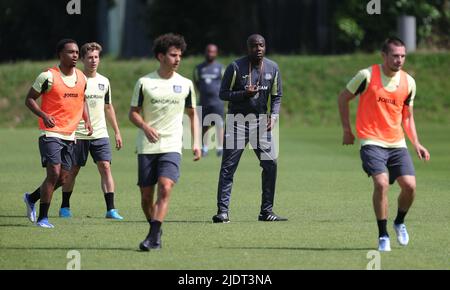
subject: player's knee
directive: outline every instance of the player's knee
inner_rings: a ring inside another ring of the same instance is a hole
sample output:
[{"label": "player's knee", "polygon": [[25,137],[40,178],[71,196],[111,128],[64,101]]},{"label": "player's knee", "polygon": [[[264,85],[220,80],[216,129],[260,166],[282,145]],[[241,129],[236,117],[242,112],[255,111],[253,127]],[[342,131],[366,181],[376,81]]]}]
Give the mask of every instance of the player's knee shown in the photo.
[{"label": "player's knee", "polygon": [[401,189],[405,192],[409,194],[414,194],[416,189],[416,183],[414,182],[409,182],[405,183],[401,185]]},{"label": "player's knee", "polygon": [[56,184],[58,181],[60,177],[60,170],[59,170],[55,168],[54,169],[48,170],[47,173],[47,181],[53,184]]},{"label": "player's knee", "polygon": [[170,182],[162,182],[158,184],[159,191],[160,193],[160,197],[163,198],[168,198],[170,194],[171,190],[173,186],[174,185]]},{"label": "player's knee", "polygon": [[153,200],[151,196],[146,195],[142,195],[141,198],[141,205],[146,207],[150,204],[150,205],[153,204]]},{"label": "player's knee", "polygon": [[67,184],[68,179],[68,175],[63,174],[62,173],[59,177],[57,184],[60,186],[63,186]]},{"label": "player's knee", "polygon": [[106,161],[99,161],[98,164],[99,171],[100,170],[104,172],[109,171],[111,167],[110,162]]},{"label": "player's knee", "polygon": [[163,183],[165,184],[160,184],[160,192],[166,195],[169,193],[170,193],[171,189],[172,189],[172,185],[167,183]]},{"label": "player's knee", "polygon": [[374,188],[375,192],[384,194],[387,193],[387,192],[389,188],[389,182],[386,180],[379,180],[374,183]]},{"label": "player's knee", "polygon": [[80,170],[80,166],[73,166],[70,174],[73,175],[74,178],[77,176]]}]

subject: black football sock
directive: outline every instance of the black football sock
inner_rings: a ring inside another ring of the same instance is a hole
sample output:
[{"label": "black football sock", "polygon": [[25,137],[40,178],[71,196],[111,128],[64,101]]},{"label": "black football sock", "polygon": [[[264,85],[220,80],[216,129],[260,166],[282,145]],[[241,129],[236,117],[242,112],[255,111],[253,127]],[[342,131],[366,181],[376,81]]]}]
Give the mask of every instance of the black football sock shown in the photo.
[{"label": "black football sock", "polygon": [[114,192],[107,192],[109,193],[105,193],[104,196],[107,208],[107,212],[108,211],[115,208],[114,203]]},{"label": "black football sock", "polygon": [[40,205],[38,221],[40,221],[45,218],[48,218],[48,212],[50,205],[50,203],[42,203],[41,201]]},{"label": "black football sock", "polygon": [[379,237],[388,236],[386,237],[390,236],[388,234],[386,224],[387,226],[387,220],[385,219],[381,220],[377,220],[378,227],[379,233]]},{"label": "black football sock", "polygon": [[70,199],[72,192],[73,191],[68,191],[70,192],[62,192],[62,199],[61,208],[70,208]]},{"label": "black football sock", "polygon": [[150,223],[150,232],[149,234],[152,241],[157,241],[157,237],[161,228],[162,222],[161,222],[157,220],[152,220]]},{"label": "black football sock", "polygon": [[40,187],[38,187],[34,192],[28,195],[28,201],[32,203],[36,203],[40,198]]},{"label": "black football sock", "polygon": [[399,208],[396,219],[394,220],[394,224],[397,225],[402,224],[404,223],[404,219],[407,213],[407,211],[401,211]]},{"label": "black football sock", "polygon": [[151,219],[147,219],[148,222],[151,226],[151,222],[154,220],[150,218]]}]

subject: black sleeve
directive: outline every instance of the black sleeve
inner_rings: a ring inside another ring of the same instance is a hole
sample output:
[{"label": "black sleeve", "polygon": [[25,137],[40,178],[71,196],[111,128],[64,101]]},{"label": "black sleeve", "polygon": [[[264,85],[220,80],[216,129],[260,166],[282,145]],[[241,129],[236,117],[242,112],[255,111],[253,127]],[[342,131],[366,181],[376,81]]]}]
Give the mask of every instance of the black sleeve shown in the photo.
[{"label": "black sleeve", "polygon": [[271,95],[271,115],[278,115],[280,111],[281,103],[281,96],[275,95]]},{"label": "black sleeve", "polygon": [[185,100],[185,108],[192,108],[192,92],[190,87],[189,92],[189,93],[186,99]]},{"label": "black sleeve", "polygon": [[193,74],[193,82],[196,88],[198,89],[199,85],[199,68],[197,65],[194,69]]},{"label": "black sleeve", "polygon": [[139,92],[138,105],[138,107],[142,107],[144,98],[143,90],[143,86],[141,85]]},{"label": "black sleeve", "polygon": [[110,92],[109,87],[108,85],[108,89],[105,95],[105,104],[110,104]]},{"label": "black sleeve", "polygon": [[281,75],[277,65],[276,69],[274,83],[272,84],[271,101],[271,115],[278,115],[280,111],[282,92],[282,86]]},{"label": "black sleeve", "polygon": [[48,89],[48,80],[49,79],[45,80],[46,81],[42,84],[41,91],[40,93],[42,94],[46,92]]},{"label": "black sleeve", "polygon": [[367,80],[365,78],[364,80],[360,85],[356,91],[354,95],[356,96],[362,93],[365,89]]},{"label": "black sleeve", "polygon": [[409,106],[411,102],[412,93],[411,91],[404,103],[404,105]]},{"label": "black sleeve", "polygon": [[[227,68],[223,77],[221,84],[219,96],[221,100],[228,101],[243,101],[247,99],[245,90],[241,90],[237,91],[233,90],[234,84],[234,83],[237,79],[237,73],[236,69],[233,64],[230,64]],[[233,79],[234,76],[234,81]]]}]

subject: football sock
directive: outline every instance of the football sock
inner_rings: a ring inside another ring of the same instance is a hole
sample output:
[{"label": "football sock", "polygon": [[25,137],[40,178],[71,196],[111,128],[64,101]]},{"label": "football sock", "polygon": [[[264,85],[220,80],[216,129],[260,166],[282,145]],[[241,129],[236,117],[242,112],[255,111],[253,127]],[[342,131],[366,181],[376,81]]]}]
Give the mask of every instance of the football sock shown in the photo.
[{"label": "football sock", "polygon": [[387,220],[385,219],[381,220],[377,220],[378,227],[379,233],[379,237],[388,236],[389,236],[388,234],[386,224],[387,226]]},{"label": "football sock", "polygon": [[394,224],[397,225],[402,224],[404,223],[404,219],[407,213],[407,211],[401,211],[399,208],[396,219],[394,220]]},{"label": "football sock", "polygon": [[150,234],[149,232],[150,238],[154,241],[158,240],[157,239],[157,236],[160,230],[162,224],[163,223],[157,220],[152,220],[150,223]]},{"label": "football sock", "polygon": [[50,203],[42,203],[41,201],[40,205],[38,221],[40,221],[45,218],[48,218],[48,212],[50,205]]},{"label": "football sock", "polygon": [[68,191],[70,192],[62,192],[62,199],[61,208],[70,208],[70,199],[72,192],[73,191]]},{"label": "football sock", "polygon": [[147,219],[147,220],[150,226],[151,224],[152,221],[154,221],[150,218],[151,219]]},{"label": "football sock", "polygon": [[40,187],[38,187],[34,192],[29,195],[28,196],[28,201],[34,204],[35,203],[40,199]]},{"label": "football sock", "polygon": [[105,193],[104,196],[107,208],[107,212],[108,211],[115,208],[114,203],[114,192],[107,192],[109,193]]}]

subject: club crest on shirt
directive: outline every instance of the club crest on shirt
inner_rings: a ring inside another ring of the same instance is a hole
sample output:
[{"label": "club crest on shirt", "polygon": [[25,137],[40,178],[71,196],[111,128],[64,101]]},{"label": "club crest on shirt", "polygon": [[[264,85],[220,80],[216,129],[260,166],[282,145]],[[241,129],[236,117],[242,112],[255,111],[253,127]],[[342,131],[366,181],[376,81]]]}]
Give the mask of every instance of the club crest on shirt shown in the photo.
[{"label": "club crest on shirt", "polygon": [[271,80],[272,78],[272,74],[268,73],[266,73],[264,77],[266,81],[267,80]]},{"label": "club crest on shirt", "polygon": [[103,91],[105,89],[105,85],[103,84],[98,84],[98,86],[99,90]]},{"label": "club crest on shirt", "polygon": [[174,93],[181,93],[182,91],[182,86],[178,85],[173,85],[173,89]]}]

